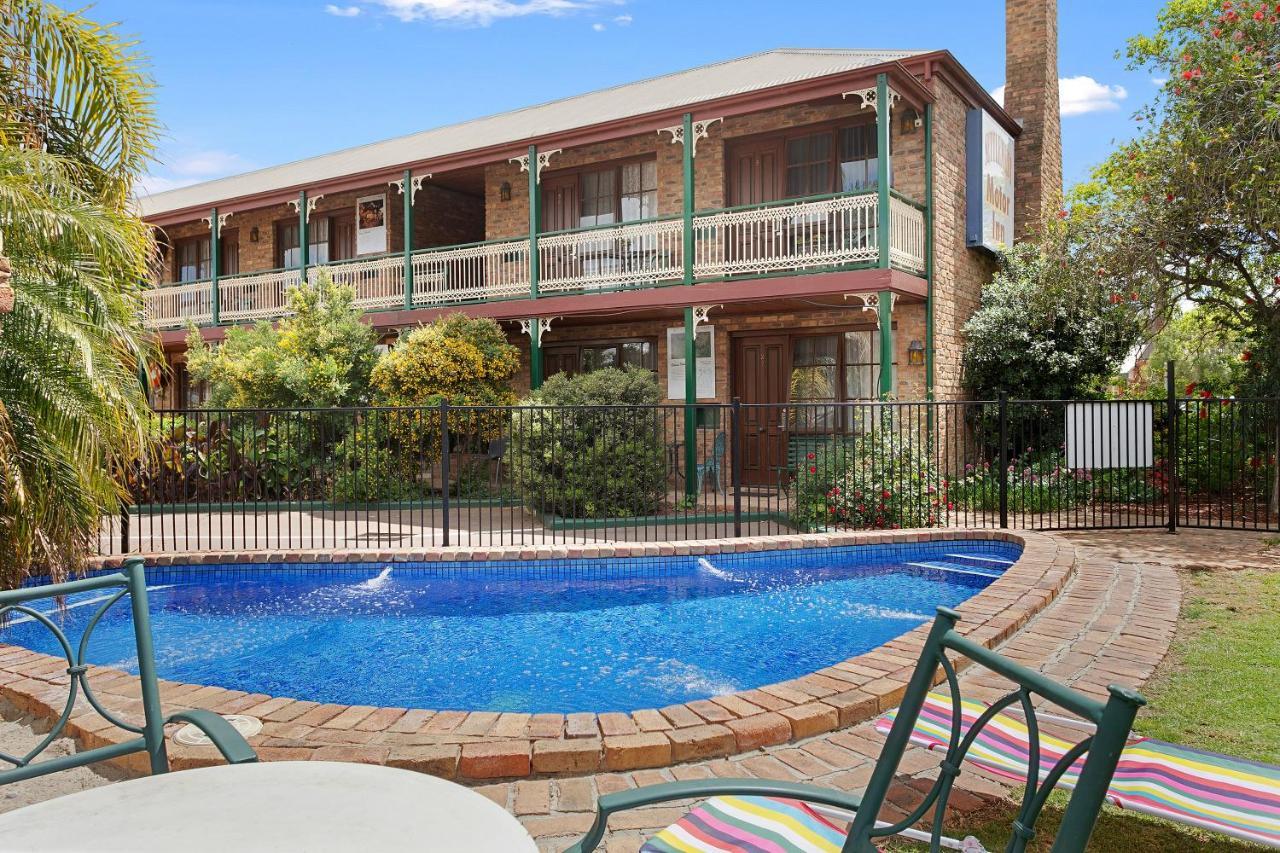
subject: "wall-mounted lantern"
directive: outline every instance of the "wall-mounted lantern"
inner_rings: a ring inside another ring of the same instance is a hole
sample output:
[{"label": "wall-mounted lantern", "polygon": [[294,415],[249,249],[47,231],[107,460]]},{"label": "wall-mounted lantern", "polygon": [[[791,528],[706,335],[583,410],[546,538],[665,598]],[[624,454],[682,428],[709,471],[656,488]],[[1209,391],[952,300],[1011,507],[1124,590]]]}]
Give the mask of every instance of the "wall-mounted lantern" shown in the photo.
[{"label": "wall-mounted lantern", "polygon": [[512,195],[512,187],[510,182],[504,181],[500,186],[499,193],[501,202],[507,202],[511,201]]},{"label": "wall-mounted lantern", "polygon": [[257,226],[253,226],[249,232],[249,241],[253,243],[259,242],[260,236],[259,229]]},{"label": "wall-mounted lantern", "polygon": [[925,356],[926,352],[924,344],[918,340],[912,340],[909,345],[907,353],[908,357],[908,364],[912,366],[921,366],[925,364]]},{"label": "wall-mounted lantern", "polygon": [[908,107],[902,111],[902,121],[901,130],[903,134],[910,134],[923,125],[923,121],[919,112],[913,108]]}]

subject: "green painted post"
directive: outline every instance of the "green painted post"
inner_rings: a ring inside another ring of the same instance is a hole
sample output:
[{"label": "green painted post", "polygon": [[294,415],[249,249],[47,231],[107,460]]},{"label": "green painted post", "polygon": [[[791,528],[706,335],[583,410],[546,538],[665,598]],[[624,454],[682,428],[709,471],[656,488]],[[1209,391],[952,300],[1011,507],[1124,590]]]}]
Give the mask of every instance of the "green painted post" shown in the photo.
[{"label": "green painted post", "polygon": [[694,321],[694,309],[687,306],[684,310],[685,399],[684,424],[686,495],[695,498],[699,495],[696,481],[697,453],[696,408],[697,395],[696,380],[696,329]]},{"label": "green painted post", "polygon": [[893,395],[893,372],[894,338],[892,324],[892,308],[893,296],[891,291],[883,290],[878,293],[878,312],[880,343],[880,373],[879,394],[881,399],[887,399]]},{"label": "green painted post", "polygon": [[212,207],[211,212],[210,224],[211,232],[211,252],[210,303],[212,319],[212,325],[216,326],[220,324],[219,264],[220,260],[220,232],[217,207]]},{"label": "green painted post", "polygon": [[403,205],[403,245],[404,309],[411,310],[413,303],[413,286],[412,243],[413,231],[412,174],[411,170],[405,169],[403,175],[402,201]]},{"label": "green painted post", "polygon": [[298,206],[299,226],[299,261],[300,283],[305,283],[307,274],[309,245],[308,232],[307,203],[306,191],[302,190],[299,194]]},{"label": "green painted post", "polygon": [[694,255],[694,245],[693,222],[695,184],[694,186],[693,128],[692,117],[689,112],[683,115],[683,164],[682,168],[683,180],[682,207],[683,221],[682,244],[683,270],[683,283],[688,285],[693,283]]},{"label": "green painted post", "polygon": [[[891,172],[890,143],[891,122],[888,80],[887,74],[881,72],[876,79],[876,116],[877,152],[879,163],[877,189],[877,223],[878,267],[887,271],[890,267],[890,176]],[[878,299],[878,311],[880,338],[880,360],[881,364],[879,393],[882,400],[891,396],[893,388],[893,376],[892,365],[894,348],[892,325],[892,296],[889,290],[881,290]]]},{"label": "green painted post", "polygon": [[530,354],[531,390],[539,390],[543,382],[544,375],[543,356],[540,338],[540,320],[533,317],[530,321]]},{"label": "green painted post", "polygon": [[530,278],[530,296],[534,299],[538,299],[538,284],[540,271],[538,241],[538,233],[540,225],[540,195],[537,147],[531,144],[528,149],[528,174],[529,178],[528,195],[529,208]]},{"label": "green painted post", "polygon": [[877,75],[876,96],[876,114],[877,154],[879,161],[878,177],[877,228],[878,252],[878,267],[885,269],[890,268],[890,167],[890,133],[891,123],[888,80],[887,74],[882,73]]},{"label": "green painted post", "polygon": [[[933,103],[926,103],[924,109],[924,155],[925,225],[926,255],[925,259],[927,288],[926,305],[926,397],[930,400],[934,399],[935,369],[935,304],[934,229],[933,181]],[[930,409],[931,419],[934,412]]]}]

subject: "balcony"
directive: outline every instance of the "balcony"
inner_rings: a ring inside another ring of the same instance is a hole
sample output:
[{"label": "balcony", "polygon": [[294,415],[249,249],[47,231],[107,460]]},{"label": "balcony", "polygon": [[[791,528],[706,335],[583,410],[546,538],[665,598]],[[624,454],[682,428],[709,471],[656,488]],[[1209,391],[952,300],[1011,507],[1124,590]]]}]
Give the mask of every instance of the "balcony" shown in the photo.
[{"label": "balcony", "polygon": [[[780,274],[879,266],[880,226],[877,194],[873,191],[698,212],[692,217],[692,275],[695,282]],[[440,307],[468,303],[533,297],[531,282],[531,240],[522,237],[413,251],[411,287],[405,288],[405,255],[391,254],[326,264],[335,281],[353,287],[358,306],[367,310]],[[537,296],[648,288],[684,281],[684,219],[679,216],[541,234],[537,237]],[[237,324],[286,315],[288,289],[300,281],[298,269],[239,274],[218,279],[217,321]],[[167,329],[215,323],[211,280],[158,286],[147,294],[146,321],[150,328]],[[889,199],[889,265],[917,276],[925,271],[926,228],[923,206],[893,193]],[[312,279],[319,267],[307,270]]]}]

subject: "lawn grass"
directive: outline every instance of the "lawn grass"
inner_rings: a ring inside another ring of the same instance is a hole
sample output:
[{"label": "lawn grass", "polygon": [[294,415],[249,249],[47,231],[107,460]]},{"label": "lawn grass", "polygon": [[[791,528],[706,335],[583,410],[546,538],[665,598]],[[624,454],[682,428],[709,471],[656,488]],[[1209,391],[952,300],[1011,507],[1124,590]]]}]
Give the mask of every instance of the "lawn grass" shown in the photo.
[{"label": "lawn grass", "polygon": [[[1280,762],[1280,571],[1250,570],[1183,573],[1183,607],[1170,654],[1143,691],[1150,704],[1141,712],[1136,728],[1142,735],[1271,763]],[[1089,849],[1098,853],[1136,853],[1140,851],[1241,853],[1266,849],[1217,834],[1106,807],[1091,840]],[[1015,810],[999,804],[947,826],[952,836],[975,835],[988,850],[1003,850]],[[1031,851],[1049,851],[1067,799],[1063,792],[1055,792],[1037,825],[1037,837],[1027,848]],[[883,847],[888,851],[914,851],[926,848],[896,839]]]}]

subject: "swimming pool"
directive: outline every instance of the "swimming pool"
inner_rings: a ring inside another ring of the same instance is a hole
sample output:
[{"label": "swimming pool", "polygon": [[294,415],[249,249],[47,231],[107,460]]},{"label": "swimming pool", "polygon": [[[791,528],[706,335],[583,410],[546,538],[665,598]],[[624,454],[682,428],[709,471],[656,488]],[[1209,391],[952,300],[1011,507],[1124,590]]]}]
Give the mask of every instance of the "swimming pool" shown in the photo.
[{"label": "swimming pool", "polygon": [[[445,709],[541,712],[608,711],[665,706],[795,678],[869,650],[931,619],[936,605],[957,605],[995,580],[1021,554],[1021,546],[1001,541],[966,540],[815,548],[715,555],[531,561],[187,566],[152,568],[148,580],[159,675],[170,680],[333,703]],[[95,663],[136,671],[128,608],[116,606],[94,631],[88,659]],[[0,632],[0,639],[47,653],[59,653],[47,630],[19,616]],[[75,639],[96,609],[94,593],[70,598],[61,612],[46,607]]]}]

